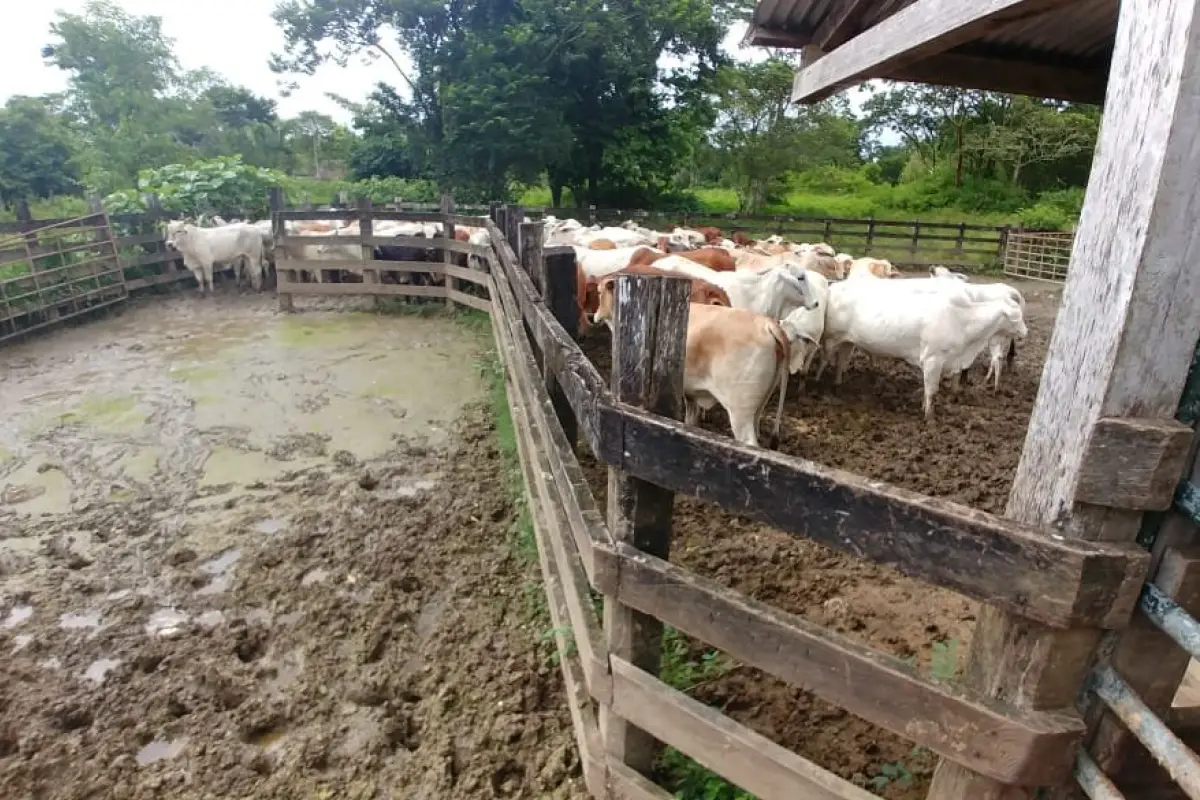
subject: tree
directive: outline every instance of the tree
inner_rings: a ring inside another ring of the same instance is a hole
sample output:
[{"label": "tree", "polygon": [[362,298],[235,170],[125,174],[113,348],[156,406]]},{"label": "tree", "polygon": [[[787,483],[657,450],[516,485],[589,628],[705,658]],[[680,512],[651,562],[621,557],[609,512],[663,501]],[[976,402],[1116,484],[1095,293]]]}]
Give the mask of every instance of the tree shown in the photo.
[{"label": "tree", "polygon": [[286,124],[301,137],[309,142],[312,152],[313,161],[312,166],[313,175],[319,177],[321,173],[320,156],[321,143],[332,136],[337,126],[330,116],[313,111],[304,111]]},{"label": "tree", "polygon": [[794,65],[784,58],[774,57],[762,62],[731,66],[722,70],[719,77],[716,104],[720,111],[713,137],[714,146],[722,153],[725,177],[738,193],[740,210],[748,212],[758,211],[783,188],[789,172],[826,164],[841,165],[852,163],[858,158],[858,130],[844,99],[801,108],[793,107],[790,102]]},{"label": "tree", "polygon": [[71,134],[65,122],[40,98],[17,96],[10,99],[0,111],[0,206],[9,207],[18,199],[45,198],[58,194],[78,192],[79,171],[73,157]]},{"label": "tree", "polygon": [[1012,184],[1019,185],[1025,169],[1031,166],[1065,161],[1094,150],[1098,133],[1099,118],[1088,111],[1066,105],[1038,101],[1028,97],[1015,97],[1006,105],[1006,112],[1000,120],[989,124],[978,136],[975,146],[983,155],[1006,167]]},{"label": "tree", "polygon": [[955,155],[955,186],[963,186],[966,131],[979,113],[982,106],[996,97],[992,93],[948,87],[907,84],[894,84],[875,92],[864,104],[866,129],[877,133],[886,128],[898,133],[910,147],[918,153],[926,166],[935,168],[948,150]]},{"label": "tree", "polygon": [[[310,72],[325,59],[344,61],[358,53],[375,52],[389,58],[412,95],[404,110],[406,142],[414,165],[452,186],[469,180],[495,192],[504,183],[545,169],[556,198],[570,185],[577,199],[613,200],[631,168],[656,183],[662,173],[671,177],[693,149],[685,137],[670,135],[698,117],[689,111],[675,111],[683,98],[702,99],[699,93],[688,94],[688,84],[706,80],[724,59],[719,47],[729,15],[746,10],[745,0],[612,0],[604,4],[588,0],[505,0],[501,2],[467,1],[449,6],[429,0],[344,0],[333,5],[283,0],[274,13],[285,33],[287,52],[272,59],[278,71]],[[659,74],[658,59],[666,52],[690,59],[692,65],[668,82]],[[644,155],[631,165],[628,153],[611,153],[618,143],[625,148],[636,141],[632,151]]]}]

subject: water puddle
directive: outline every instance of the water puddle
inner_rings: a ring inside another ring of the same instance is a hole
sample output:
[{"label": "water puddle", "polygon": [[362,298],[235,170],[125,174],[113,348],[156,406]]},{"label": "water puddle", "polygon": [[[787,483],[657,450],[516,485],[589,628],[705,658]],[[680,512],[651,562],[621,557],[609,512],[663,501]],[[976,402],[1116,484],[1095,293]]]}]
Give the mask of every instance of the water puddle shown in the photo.
[{"label": "water puddle", "polygon": [[84,674],[84,678],[98,684],[103,683],[107,673],[120,664],[120,660],[104,658],[94,661],[89,665]]},{"label": "water puddle", "polygon": [[152,614],[144,627],[145,632],[149,635],[171,636],[178,633],[183,625],[187,623],[189,616],[185,613],[172,608],[162,608]]},{"label": "water puddle", "polygon": [[212,610],[202,613],[197,619],[198,624],[204,628],[210,630],[219,626],[224,623],[225,619],[223,612],[219,610]]},{"label": "water puddle", "polygon": [[307,586],[318,583],[324,582],[329,577],[329,570],[324,568],[317,568],[310,571],[303,576],[301,580],[301,586]]},{"label": "water puddle", "polygon": [[201,564],[199,569],[214,576],[210,583],[198,590],[197,595],[212,595],[225,592],[232,583],[232,569],[241,557],[241,549],[232,549],[223,553],[215,558]]},{"label": "water puddle", "polygon": [[5,629],[12,629],[28,620],[32,615],[34,610],[32,606],[26,605],[12,607],[4,620],[2,627]]},{"label": "water puddle", "polygon": [[136,755],[136,761],[139,766],[147,766],[156,762],[177,757],[182,753],[188,741],[187,737],[183,737],[173,741],[162,739],[157,739],[149,743],[140,749]]},{"label": "water puddle", "polygon": [[279,532],[284,526],[284,521],[273,518],[268,518],[257,523],[254,527],[255,532],[269,535],[273,535]]},{"label": "water puddle", "polygon": [[59,616],[59,628],[66,630],[74,630],[91,629],[94,631],[98,630],[102,626],[101,617],[101,612],[97,611],[88,611],[83,613],[65,613]]},{"label": "water puddle", "polygon": [[384,499],[411,499],[437,486],[437,481],[428,479],[419,479],[406,484],[395,487],[389,491],[384,493]]}]

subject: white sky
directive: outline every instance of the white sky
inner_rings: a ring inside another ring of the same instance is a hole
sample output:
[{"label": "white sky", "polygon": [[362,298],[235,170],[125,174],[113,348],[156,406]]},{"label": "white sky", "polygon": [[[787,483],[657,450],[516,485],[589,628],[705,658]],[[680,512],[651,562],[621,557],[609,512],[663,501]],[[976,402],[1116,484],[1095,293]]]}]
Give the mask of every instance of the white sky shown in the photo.
[{"label": "white sky", "polygon": [[[287,118],[305,110],[318,110],[346,123],[351,115],[324,95],[332,91],[357,102],[363,100],[379,80],[395,85],[401,82],[392,65],[382,59],[369,64],[356,57],[345,68],[326,63],[312,76],[277,76],[268,68],[268,57],[283,48],[283,36],[270,16],[276,0],[116,0],[131,15],[156,15],[162,18],[164,33],[174,40],[174,51],[184,69],[210,68],[233,83],[244,86],[261,95],[278,100],[280,114]],[[6,0],[0,35],[0,104],[14,94],[36,95],[64,90],[67,74],[45,64],[39,51],[52,40],[48,26],[57,18],[56,10],[81,14],[87,0]],[[738,24],[725,39],[725,49],[736,57],[754,61],[767,56],[763,48],[738,48],[746,26]],[[287,98],[280,97],[280,77],[296,80],[300,87]]]}]

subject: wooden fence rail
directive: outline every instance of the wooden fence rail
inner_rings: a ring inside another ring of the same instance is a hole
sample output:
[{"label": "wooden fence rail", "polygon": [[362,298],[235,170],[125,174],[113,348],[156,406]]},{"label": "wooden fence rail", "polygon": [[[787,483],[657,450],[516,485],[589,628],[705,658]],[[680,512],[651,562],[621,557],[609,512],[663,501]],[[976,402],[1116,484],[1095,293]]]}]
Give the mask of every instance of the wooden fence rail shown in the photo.
[{"label": "wooden fence rail", "polygon": [[[593,797],[667,797],[645,774],[659,742],[671,745],[761,798],[863,798],[871,795],[657,680],[658,626],[664,623],[971,769],[1011,786],[1057,785],[1070,778],[1085,726],[1072,711],[1031,711],[990,700],[960,684],[937,681],[890,657],[669,563],[670,496],[682,492],[791,532],[900,569],[908,574],[1057,628],[1122,629],[1132,614],[1150,557],[1139,547],[1061,539],[994,516],[780,454],[743,446],[625,402],[628,398],[673,413],[669,385],[661,375],[644,384],[658,362],[647,351],[663,345],[635,334],[653,328],[660,338],[683,332],[668,300],[649,286],[673,281],[632,276],[619,279],[613,373],[626,377],[612,392],[569,334],[570,306],[551,312],[554,297],[573,293],[573,269],[551,269],[550,261],[567,253],[534,253],[489,220],[494,252],[489,260],[492,321],[505,373],[550,606],[560,636],[560,652],[586,783]],[[576,431],[611,471],[608,521],[601,515],[574,453]],[[622,340],[642,357],[620,369]],[[590,592],[604,595],[605,617],[597,617]],[[651,327],[644,317],[656,308],[660,317]]]}]

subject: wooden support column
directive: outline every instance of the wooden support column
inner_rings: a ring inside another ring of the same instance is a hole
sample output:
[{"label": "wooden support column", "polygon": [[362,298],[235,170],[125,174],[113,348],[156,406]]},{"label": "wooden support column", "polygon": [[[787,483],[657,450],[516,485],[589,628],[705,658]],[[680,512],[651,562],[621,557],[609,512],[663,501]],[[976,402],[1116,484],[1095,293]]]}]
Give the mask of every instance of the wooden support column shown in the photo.
[{"label": "wooden support column", "polygon": [[[373,236],[372,200],[368,197],[360,197],[356,199],[357,217],[360,232],[361,252],[360,258],[365,262],[372,262],[374,258],[374,247],[368,243],[369,238]],[[381,283],[380,271],[376,268],[365,265],[362,272],[364,284],[377,285]],[[377,294],[372,296],[372,304],[375,309],[381,309],[383,302],[383,297]]]},{"label": "wooden support column", "polygon": [[[455,224],[451,218],[455,211],[455,204],[452,193],[442,193],[440,201],[440,210],[443,216],[443,229],[444,245],[455,240]],[[455,265],[454,252],[446,245],[442,252],[444,265],[451,266]],[[460,286],[455,278],[446,273],[445,278],[445,286],[447,290],[459,290]],[[453,303],[447,292],[446,301],[447,308],[453,308]]]},{"label": "wooden support column", "polygon": [[[643,276],[621,276],[617,283],[613,330],[611,390],[615,399],[677,420],[682,417],[684,353],[688,313],[689,281]],[[622,473],[621,469],[611,466],[608,471],[608,522],[614,539],[666,560],[669,556],[673,503],[672,492]],[[604,627],[608,652],[653,675],[658,675],[662,643],[662,624],[654,618],[635,611],[605,597]],[[609,706],[601,705],[600,728],[606,751],[612,758],[648,776],[660,746],[652,736],[615,716]]]},{"label": "wooden support column", "polygon": [[507,204],[504,210],[504,224],[502,228],[519,262],[523,263],[521,251],[520,230],[524,215],[523,209],[519,205]]},{"label": "wooden support column", "polygon": [[[543,267],[541,281],[543,298],[547,307],[573,340],[578,338],[579,309],[576,298],[577,269],[574,249],[567,252],[542,256]],[[557,416],[569,443],[574,450],[578,440],[578,422],[564,392],[550,369],[544,368],[545,384]]]},{"label": "wooden support column", "polygon": [[[280,215],[285,206],[284,190],[280,187],[272,187],[269,192],[269,204],[272,229],[272,237],[278,246],[285,234],[285,228],[284,221]],[[295,281],[295,272],[288,270],[282,270],[277,268],[276,272],[277,286],[277,293],[280,311],[294,311],[293,299],[287,288],[288,284]]]},{"label": "wooden support column", "polygon": [[[1102,419],[1162,420],[1164,431],[1172,424],[1200,333],[1200,229],[1196,224],[1200,209],[1193,186],[1200,164],[1193,124],[1200,112],[1200,12],[1194,0],[1125,0],[1121,6],[1104,118],[1057,324],[1053,333],[1037,399],[1006,515],[1065,536],[1133,542],[1141,521],[1141,509],[1076,504],[1077,486],[1086,470],[1094,483],[1102,465],[1084,461],[1103,451],[1090,446]],[[1051,630],[984,606],[973,638],[967,679],[986,694],[1032,709],[1070,708],[1075,702],[1101,632],[1097,630]],[[1004,787],[947,761],[941,763],[928,796],[936,800],[1013,800],[1032,797],[1032,789]],[[1113,456],[1108,469],[1119,470],[1123,461]]]},{"label": "wooden support column", "polygon": [[[516,226],[518,238],[512,243],[522,269],[528,275],[538,291],[542,290],[541,281],[544,271],[542,245],[542,223],[521,223]],[[532,347],[538,368],[545,374],[545,356],[538,344],[528,320],[524,320],[525,330]],[[519,210],[515,215],[509,206],[508,219],[520,219]]]}]

